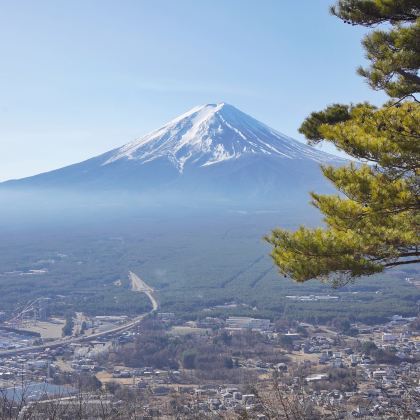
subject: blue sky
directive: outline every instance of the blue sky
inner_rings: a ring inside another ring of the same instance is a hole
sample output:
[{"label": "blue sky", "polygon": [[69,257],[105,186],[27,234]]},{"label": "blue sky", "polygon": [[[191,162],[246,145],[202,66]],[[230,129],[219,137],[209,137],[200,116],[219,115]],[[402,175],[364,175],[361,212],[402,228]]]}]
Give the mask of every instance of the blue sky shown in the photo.
[{"label": "blue sky", "polygon": [[306,115],[333,102],[354,102],[368,100],[378,105],[386,99],[382,94],[371,90],[354,71],[364,60],[360,40],[365,30],[347,25],[328,14],[328,7],[333,0],[130,0],[13,1],[0,0],[0,58],[0,180],[26,176],[80,161],[121,145],[154,129],[195,105],[225,101],[288,135],[303,140],[296,130]]}]

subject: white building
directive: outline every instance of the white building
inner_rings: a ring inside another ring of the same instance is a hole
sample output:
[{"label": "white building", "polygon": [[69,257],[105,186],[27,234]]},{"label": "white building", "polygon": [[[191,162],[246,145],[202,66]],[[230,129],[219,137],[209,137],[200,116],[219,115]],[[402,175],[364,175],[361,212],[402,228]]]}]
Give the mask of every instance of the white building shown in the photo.
[{"label": "white building", "polygon": [[227,329],[239,329],[237,330],[246,329],[251,329],[265,331],[270,329],[270,319],[259,319],[247,317],[229,317],[226,322]]}]

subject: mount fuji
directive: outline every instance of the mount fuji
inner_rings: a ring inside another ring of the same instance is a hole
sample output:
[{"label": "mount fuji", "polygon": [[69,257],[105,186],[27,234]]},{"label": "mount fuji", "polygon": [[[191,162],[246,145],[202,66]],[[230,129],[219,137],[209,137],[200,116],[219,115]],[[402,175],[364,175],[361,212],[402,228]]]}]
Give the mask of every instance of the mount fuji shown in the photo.
[{"label": "mount fuji", "polygon": [[128,192],[150,198],[164,197],[170,200],[209,200],[218,202],[261,203],[295,202],[302,199],[308,202],[308,191],[330,192],[331,188],[320,172],[320,164],[338,164],[345,161],[337,157],[320,151],[288,137],[260,122],[229,104],[219,103],[196,107],[169,122],[160,128],[130,143],[83,162],[27,178],[0,183],[0,190],[69,191],[73,192],[106,193]]}]

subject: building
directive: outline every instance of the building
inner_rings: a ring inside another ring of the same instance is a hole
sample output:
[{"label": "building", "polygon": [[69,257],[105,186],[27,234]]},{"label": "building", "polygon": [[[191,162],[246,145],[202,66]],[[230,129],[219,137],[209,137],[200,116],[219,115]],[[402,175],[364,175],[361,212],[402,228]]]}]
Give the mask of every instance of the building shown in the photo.
[{"label": "building", "polygon": [[229,317],[226,321],[226,325],[227,329],[237,330],[241,330],[246,329],[255,330],[266,331],[270,329],[270,319],[259,319],[247,317]]},{"label": "building", "polygon": [[390,342],[397,341],[399,337],[397,335],[390,333],[383,333],[383,334],[382,338],[383,342]]}]

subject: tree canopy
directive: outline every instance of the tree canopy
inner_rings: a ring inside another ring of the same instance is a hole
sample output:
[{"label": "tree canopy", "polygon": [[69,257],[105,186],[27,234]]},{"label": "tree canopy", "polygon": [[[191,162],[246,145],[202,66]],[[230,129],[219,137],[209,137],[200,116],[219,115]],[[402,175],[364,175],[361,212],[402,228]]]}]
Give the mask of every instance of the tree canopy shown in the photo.
[{"label": "tree canopy", "polygon": [[391,29],[373,31],[364,38],[363,43],[370,66],[366,68],[360,67],[357,72],[366,78],[372,88],[384,90],[392,97],[400,97],[413,94],[420,91],[420,78],[417,73],[420,66],[420,4],[418,0],[341,0],[330,9],[332,13],[347,23],[371,27],[383,23],[391,24]]},{"label": "tree canopy", "polygon": [[[314,278],[329,279],[338,284],[358,276],[376,273],[390,267],[420,262],[419,237],[420,215],[419,183],[420,167],[420,105],[415,96],[420,90],[418,71],[420,64],[420,23],[418,1],[378,0],[341,0],[332,9],[332,13],[349,23],[370,26],[386,22],[392,24],[387,31],[375,31],[367,35],[363,42],[371,67],[359,71],[369,82],[372,87],[383,89],[392,97],[397,98],[379,109],[365,102],[354,105],[334,104],[319,112],[313,112],[302,124],[299,131],[305,135],[311,145],[326,140],[357,160],[343,167],[321,166],[324,176],[334,184],[338,191],[338,195],[323,195],[311,193],[313,205],[323,213],[326,228],[309,229],[303,226],[294,232],[276,228],[266,239],[273,246],[272,257],[282,273],[298,281],[304,281]],[[391,40],[400,44],[401,52],[390,44]]]}]

